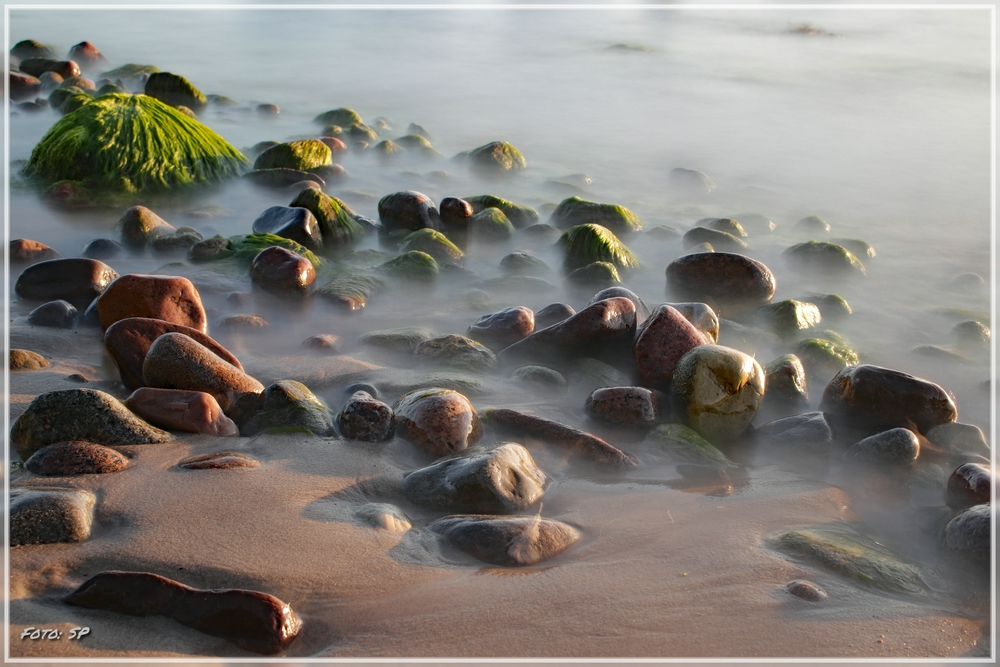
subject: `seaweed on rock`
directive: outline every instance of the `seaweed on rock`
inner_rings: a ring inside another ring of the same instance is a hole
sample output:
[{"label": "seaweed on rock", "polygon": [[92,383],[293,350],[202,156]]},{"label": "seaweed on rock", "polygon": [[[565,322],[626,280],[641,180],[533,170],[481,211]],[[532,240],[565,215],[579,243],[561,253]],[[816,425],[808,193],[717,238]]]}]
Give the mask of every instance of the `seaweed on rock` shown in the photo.
[{"label": "seaweed on rock", "polygon": [[619,269],[625,270],[638,268],[639,264],[638,260],[624,244],[608,229],[598,224],[586,224],[573,227],[564,232],[557,243],[564,249],[564,269],[569,272],[594,262],[609,262]]},{"label": "seaweed on rock", "polygon": [[306,259],[316,268],[320,267],[322,260],[312,252],[297,242],[269,233],[254,233],[243,236],[237,236],[229,239],[231,248],[236,259],[248,264],[261,252],[269,247],[276,246],[287,249],[300,255]]}]

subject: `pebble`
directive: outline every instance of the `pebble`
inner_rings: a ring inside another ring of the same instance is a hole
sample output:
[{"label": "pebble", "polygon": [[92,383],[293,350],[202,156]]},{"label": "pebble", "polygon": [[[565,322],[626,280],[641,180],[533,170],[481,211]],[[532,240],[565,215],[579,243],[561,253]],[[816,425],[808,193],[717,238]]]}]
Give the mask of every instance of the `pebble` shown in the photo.
[{"label": "pebble", "polygon": [[108,327],[104,337],[105,347],[119,371],[122,383],[130,390],[134,390],[145,385],[142,372],[142,366],[148,351],[155,340],[164,334],[172,332],[184,334],[207,348],[223,360],[242,371],[242,366],[236,357],[214,340],[199,330],[153,318],[125,318]]},{"label": "pebble", "polygon": [[79,312],[74,306],[64,300],[57,300],[43,304],[31,311],[27,319],[29,324],[34,326],[71,329],[75,328],[79,317]]},{"label": "pebble", "polygon": [[539,394],[565,394],[568,387],[567,379],[562,374],[555,370],[541,366],[528,365],[517,368],[511,373],[511,378],[520,382]]},{"label": "pebble", "polygon": [[579,532],[567,524],[538,516],[518,516],[502,518],[472,515],[457,515],[437,520],[428,526],[429,530],[440,535],[452,545],[482,561],[504,567],[522,567],[532,565],[561,553],[579,540]]},{"label": "pebble", "polygon": [[660,398],[657,393],[642,387],[608,387],[598,389],[591,393],[585,403],[584,410],[588,417],[603,424],[628,428],[647,428],[655,425],[660,415]]},{"label": "pebble", "polygon": [[172,225],[161,218],[151,210],[143,206],[134,206],[126,210],[118,222],[118,228],[120,232],[123,245],[130,250],[139,252],[146,248],[152,239],[158,236],[172,233],[177,230]]},{"label": "pebble", "polygon": [[92,389],[76,388],[45,393],[35,397],[14,424],[10,437],[23,461],[43,446],[61,442],[83,440],[111,446],[134,444],[150,444],[167,442],[171,439],[168,433],[152,426],[137,417],[111,395]]},{"label": "pebble", "polygon": [[183,333],[169,332],[158,337],[148,350],[143,363],[143,376],[145,385],[156,388],[202,391],[212,395],[227,415],[234,411],[238,400],[248,394],[261,394],[265,387],[259,382],[217,355],[210,349]]},{"label": "pebble", "polygon": [[919,441],[915,433],[905,428],[894,428],[868,437],[856,443],[848,449],[844,456],[845,461],[855,464],[884,467],[897,467],[912,464],[918,458],[920,450]]},{"label": "pebble", "polygon": [[489,372],[496,369],[498,362],[495,354],[487,347],[469,338],[454,334],[428,339],[420,342],[414,348],[413,357],[416,362],[445,366],[476,372]]},{"label": "pebble", "polygon": [[754,358],[734,349],[716,345],[701,345],[693,348],[677,362],[670,388],[674,411],[680,419],[712,443],[732,442],[743,433],[756,416],[764,391],[765,376],[762,368]]},{"label": "pebble", "polygon": [[702,302],[741,305],[761,305],[769,301],[775,293],[776,283],[774,276],[767,266],[742,254],[720,252],[688,254],[672,262],[666,269],[668,289],[682,299]]},{"label": "pebble", "polygon": [[265,391],[261,410],[241,427],[241,432],[245,437],[269,432],[274,433],[299,431],[323,437],[335,436],[332,418],[326,405],[318,398],[303,383],[293,380],[281,380],[270,385]]},{"label": "pebble", "polygon": [[828,595],[824,590],[817,585],[811,582],[803,580],[793,580],[785,585],[785,589],[791,594],[795,596],[811,602],[820,602],[827,599]]},{"label": "pebble", "polygon": [[321,252],[323,248],[323,240],[318,221],[309,209],[298,207],[274,206],[267,209],[253,222],[252,229],[253,233],[268,233],[292,240],[304,246],[314,252]]},{"label": "pebble", "polygon": [[431,456],[438,457],[464,450],[478,442],[483,433],[478,414],[466,397],[455,391],[438,388],[429,388],[410,392],[401,397],[393,407],[398,435]]},{"label": "pebble", "polygon": [[705,336],[688,321],[679,311],[668,305],[661,305],[656,307],[647,320],[638,327],[632,350],[632,356],[640,385],[647,388],[665,390],[669,387],[677,362],[689,351],[695,347],[707,343]]},{"label": "pebble", "polygon": [[194,470],[215,469],[250,468],[256,468],[261,465],[258,460],[244,454],[233,452],[219,452],[215,453],[194,456],[186,458],[177,463],[177,467]]},{"label": "pebble", "polygon": [[399,230],[405,230],[414,231],[425,228],[436,228],[440,226],[441,218],[432,200],[424,194],[413,191],[405,191],[387,195],[380,200],[378,204],[379,219],[386,234]]},{"label": "pebble", "polygon": [[25,461],[25,468],[32,473],[45,476],[66,476],[86,474],[101,474],[119,471],[128,465],[128,459],[116,450],[99,444],[83,441],[70,441],[48,445],[38,450]]},{"label": "pebble", "polygon": [[986,562],[990,556],[991,528],[991,505],[987,503],[973,506],[961,512],[947,523],[944,533],[944,544],[948,549],[965,553]]},{"label": "pebble", "polygon": [[483,316],[468,329],[468,336],[496,351],[501,350],[531,334],[535,327],[535,315],[528,307],[521,306],[509,308]]},{"label": "pebble", "polygon": [[60,253],[48,246],[37,241],[26,239],[15,239],[10,241],[9,246],[9,256],[11,264],[31,263],[53,259],[61,257]]},{"label": "pebble", "polygon": [[305,294],[316,279],[316,272],[311,262],[295,252],[276,246],[272,246],[262,251],[254,257],[251,267],[251,280],[253,285],[273,294],[278,295]]},{"label": "pebble", "polygon": [[101,238],[92,240],[86,245],[81,253],[83,257],[101,260],[114,258],[121,254],[124,249],[118,242],[111,239],[105,239]]},{"label": "pebble", "polygon": [[563,303],[555,303],[547,306],[535,313],[535,330],[539,330],[544,329],[559,323],[576,314],[575,309],[570,305]]},{"label": "pebble", "polygon": [[318,334],[310,337],[303,342],[303,347],[316,353],[334,355],[342,353],[342,343],[340,337],[332,334]]},{"label": "pebble", "polygon": [[270,326],[269,322],[260,316],[245,314],[233,314],[224,316],[218,320],[216,324],[217,328],[231,333],[236,332],[252,333],[256,332],[260,332],[269,328]]},{"label": "pebble", "polygon": [[153,388],[145,387],[134,391],[124,402],[125,406],[151,424],[163,429],[220,436],[238,436],[239,432],[234,422],[223,414],[218,402],[209,394],[198,391]]},{"label": "pebble", "polygon": [[395,421],[393,411],[391,407],[375,398],[372,393],[362,390],[357,390],[352,393],[349,399],[337,417],[337,424],[341,434],[344,438],[369,442],[383,442],[392,438],[395,430]]},{"label": "pebble", "polygon": [[256,107],[258,114],[269,116],[275,116],[280,113],[280,109],[277,105],[273,104],[261,104]]},{"label": "pebble", "polygon": [[34,544],[70,543],[83,541],[90,537],[93,518],[93,511],[96,500],[94,494],[87,490],[50,487],[19,487],[10,490],[9,511],[9,538],[11,547]]},{"label": "pebble", "polygon": [[11,349],[9,353],[9,369],[12,371],[18,371],[22,370],[26,371],[35,370],[39,370],[50,366],[49,362],[39,354],[30,350],[16,349]]},{"label": "pebble", "polygon": [[153,573],[105,571],[90,578],[64,599],[66,603],[74,606],[139,616],[162,615],[201,632],[224,639],[245,650],[266,655],[276,654],[288,647],[301,631],[302,622],[290,606],[272,595],[248,590],[205,590],[192,588]]},{"label": "pebble", "polygon": [[518,443],[505,442],[491,445],[479,445],[440,460],[429,466],[412,471],[405,476],[403,488],[406,498],[414,504],[450,511],[488,513],[510,513],[524,510],[540,500],[544,492],[546,477],[537,467],[528,450]]},{"label": "pebble", "polygon": [[207,334],[207,316],[197,289],[187,278],[175,276],[128,274],[118,278],[105,289],[96,303],[102,329],[106,331],[112,325],[119,320],[136,317],[157,319],[195,329]]},{"label": "pebble", "polygon": [[95,259],[81,258],[63,258],[43,261],[29,266],[22,271],[16,282],[15,289],[16,294],[25,299],[43,301],[63,299],[82,309],[87,307],[94,298],[102,294],[111,283],[120,276],[109,266]]},{"label": "pebble", "polygon": [[965,463],[954,470],[947,480],[946,504],[953,509],[962,509],[976,505],[990,502],[993,477],[990,466],[978,463]]}]

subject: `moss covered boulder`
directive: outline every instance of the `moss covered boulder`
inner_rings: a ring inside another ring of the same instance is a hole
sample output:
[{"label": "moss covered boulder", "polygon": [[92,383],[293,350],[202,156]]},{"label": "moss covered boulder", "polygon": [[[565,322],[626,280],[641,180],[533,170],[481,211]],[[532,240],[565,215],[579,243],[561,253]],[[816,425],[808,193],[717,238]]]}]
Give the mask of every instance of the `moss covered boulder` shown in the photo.
[{"label": "moss covered boulder", "polygon": [[420,251],[409,251],[377,267],[377,271],[389,277],[399,281],[424,283],[433,282],[438,275],[440,270],[438,264],[431,255]]},{"label": "moss covered boulder", "polygon": [[795,354],[801,361],[810,377],[821,383],[825,383],[832,376],[845,369],[858,364],[859,360],[857,353],[842,339],[812,337],[802,341],[795,347]]},{"label": "moss covered boulder", "polygon": [[207,105],[207,97],[184,77],[179,75],[167,72],[157,72],[149,75],[144,88],[145,95],[155,98],[171,106],[184,106],[199,114]]},{"label": "moss covered boulder", "polygon": [[626,270],[638,268],[640,262],[610,229],[597,224],[583,224],[569,229],[563,233],[558,242],[564,253],[563,269],[569,272],[593,262],[603,261],[613,264],[617,269]]},{"label": "moss covered boulder", "polygon": [[821,314],[819,308],[813,303],[803,302],[790,299],[769,304],[758,309],[757,318],[763,327],[772,331],[782,337],[792,337],[804,331],[816,327],[821,321]]},{"label": "moss covered boulder", "polygon": [[590,263],[572,271],[566,276],[566,282],[570,285],[585,289],[597,289],[620,285],[622,282],[614,263],[600,261]]},{"label": "moss covered boulder", "polygon": [[372,275],[359,273],[357,274],[347,274],[336,277],[316,292],[319,297],[349,311],[359,311],[365,308],[385,287],[384,281]]},{"label": "moss covered boulder", "polygon": [[24,175],[46,186],[62,181],[74,181],[91,190],[119,194],[147,193],[222,181],[239,176],[246,169],[247,161],[243,155],[208,127],[151,97],[144,95],[111,94],[96,99],[64,117],[54,124],[34,149],[23,171]]},{"label": "moss covered boulder", "polygon": [[313,121],[328,126],[333,125],[341,128],[348,127],[357,124],[363,123],[361,116],[355,111],[349,108],[338,108],[319,114]]},{"label": "moss covered boulder", "polygon": [[434,149],[432,145],[428,139],[418,134],[410,134],[396,139],[395,143],[410,151],[421,155],[428,156],[441,155],[438,151]]},{"label": "moss covered boulder", "polygon": [[625,236],[642,231],[643,223],[637,216],[623,206],[586,201],[576,196],[564,199],[553,212],[550,218],[549,223],[561,229],[566,229],[579,225],[591,223],[603,226],[619,236]]},{"label": "moss covered boulder", "polygon": [[703,218],[696,222],[696,227],[702,227],[730,234],[739,238],[744,238],[748,236],[743,226],[737,220],[730,218]]},{"label": "moss covered boulder", "polygon": [[10,55],[21,61],[27,60],[33,58],[45,58],[52,59],[56,55],[54,49],[42,43],[32,39],[29,39],[20,41],[11,48]]},{"label": "moss covered boulder", "polygon": [[515,230],[513,225],[500,209],[491,207],[473,215],[469,220],[469,230],[472,240],[482,242],[502,242],[512,238]]},{"label": "moss covered boulder", "polygon": [[399,249],[404,253],[413,250],[421,251],[431,255],[438,263],[456,262],[462,260],[464,253],[442,233],[436,230],[425,228],[411,233],[403,239]]},{"label": "moss covered boulder", "polygon": [[[473,213],[479,213],[489,208],[499,209],[507,218],[515,228],[521,229],[538,222],[539,218],[537,211],[533,208],[491,195],[479,195],[463,199],[473,207]],[[444,214],[442,209],[442,218]]]},{"label": "moss covered boulder", "polygon": [[817,241],[809,241],[804,243],[797,244],[785,250],[783,254],[789,265],[803,272],[832,274],[843,276],[866,276],[866,270],[862,262],[852,253],[848,249],[833,243]]},{"label": "moss covered boulder", "polygon": [[518,170],[525,169],[527,165],[526,160],[517,148],[507,142],[497,141],[475,148],[464,155],[474,172],[483,176],[494,176],[506,174]]},{"label": "moss covered boulder", "polygon": [[262,409],[241,428],[241,434],[245,436],[255,435],[259,433],[302,433],[320,436],[331,436],[335,434],[332,418],[325,404],[318,398],[302,383],[292,380],[282,380],[271,385],[264,391]]},{"label": "moss covered boulder", "polygon": [[323,142],[313,139],[303,140],[279,144],[266,150],[258,156],[254,164],[254,170],[283,168],[304,171],[332,164],[332,154],[330,148]]},{"label": "moss covered boulder", "polygon": [[355,218],[353,211],[342,201],[315,188],[303,188],[288,206],[308,209],[318,222],[325,248],[329,250],[348,248],[365,236],[366,230]]},{"label": "moss covered boulder", "polygon": [[308,260],[316,268],[320,267],[322,260],[305,247],[295,241],[272,234],[260,234],[255,233],[243,236],[236,236],[229,239],[229,247],[234,257],[241,262],[248,265],[252,263],[259,253],[268,248],[275,246],[289,250]]}]

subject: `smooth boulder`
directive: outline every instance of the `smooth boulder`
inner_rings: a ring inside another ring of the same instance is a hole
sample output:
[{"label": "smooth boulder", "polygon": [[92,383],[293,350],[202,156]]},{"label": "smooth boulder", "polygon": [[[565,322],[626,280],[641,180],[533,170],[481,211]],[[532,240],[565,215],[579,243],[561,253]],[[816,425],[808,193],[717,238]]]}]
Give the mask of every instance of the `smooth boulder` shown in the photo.
[{"label": "smooth boulder", "polygon": [[96,499],[93,493],[87,490],[56,487],[18,487],[10,490],[9,511],[10,547],[34,544],[70,543],[84,541],[90,537]]},{"label": "smooth boulder", "polygon": [[695,327],[675,308],[665,304],[657,307],[649,317],[638,327],[635,341],[632,348],[632,356],[640,385],[647,388],[664,390],[669,387],[677,362],[694,347],[709,343],[704,334]]},{"label": "smooth boulder", "polygon": [[430,388],[410,392],[401,397],[393,407],[397,434],[429,455],[438,457],[464,450],[478,442],[482,437],[483,431],[478,414],[466,397],[452,389]]},{"label": "smooth boulder", "polygon": [[580,534],[575,528],[561,522],[536,516],[495,517],[478,515],[460,515],[440,519],[427,526],[431,531],[441,535],[452,545],[482,561],[503,567],[522,567],[532,565],[561,553],[579,540]]},{"label": "smooth boulder", "polygon": [[348,439],[372,442],[383,442],[392,438],[395,427],[395,421],[393,411],[391,407],[375,398],[368,392],[359,390],[353,393],[337,417],[337,424],[342,436]]},{"label": "smooth boulder", "polygon": [[534,314],[529,308],[521,306],[509,308],[483,316],[470,326],[467,333],[469,337],[496,351],[501,350],[531,334],[534,330],[535,324]]},{"label": "smooth boulder", "polygon": [[177,276],[127,274],[116,279],[98,298],[97,308],[102,330],[106,330],[117,321],[128,318],[139,317],[157,319],[186,326],[207,334],[207,316],[199,293],[189,279]]},{"label": "smooth boulder", "polygon": [[630,428],[647,428],[655,425],[660,416],[660,398],[657,393],[642,387],[629,386],[600,388],[589,394],[584,407],[585,413],[593,420],[606,425]]},{"label": "smooth boulder", "polygon": [[119,471],[127,466],[128,458],[112,448],[85,441],[71,441],[48,445],[38,450],[25,461],[25,469],[35,474],[45,476],[64,476],[88,474],[104,474]]},{"label": "smooth boulder", "polygon": [[775,293],[776,283],[774,276],[767,266],[742,254],[719,252],[687,254],[672,262],[666,269],[667,287],[680,298],[702,302],[741,305],[762,305],[770,300]]},{"label": "smooth boulder", "polygon": [[224,415],[217,401],[209,394],[197,391],[166,389],[144,387],[136,390],[125,400],[124,405],[149,423],[163,429],[220,436],[238,436],[239,432],[234,422]]},{"label": "smooth boulder", "polygon": [[311,262],[304,257],[290,250],[276,246],[272,246],[258,253],[252,261],[250,274],[253,285],[267,292],[280,296],[305,294],[316,279],[316,271]]},{"label": "smooth boulder", "polygon": [[98,260],[85,258],[63,258],[43,261],[26,267],[18,277],[15,286],[16,295],[24,299],[38,301],[66,300],[79,309],[85,309],[94,298],[102,294],[111,283],[120,276],[109,266]]},{"label": "smooth boulder", "polygon": [[332,418],[325,404],[318,398],[303,383],[293,380],[281,380],[270,385],[265,391],[260,411],[241,428],[241,433],[247,436],[265,432],[277,433],[298,431],[323,437],[335,435]]}]

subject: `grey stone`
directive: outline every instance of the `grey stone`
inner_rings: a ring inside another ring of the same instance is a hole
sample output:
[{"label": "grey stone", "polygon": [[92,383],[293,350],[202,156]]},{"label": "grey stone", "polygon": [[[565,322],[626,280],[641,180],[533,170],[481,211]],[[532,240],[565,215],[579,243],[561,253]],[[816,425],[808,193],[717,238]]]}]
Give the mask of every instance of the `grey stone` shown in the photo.
[{"label": "grey stone", "polygon": [[262,409],[240,429],[242,435],[247,436],[265,432],[271,433],[290,432],[304,432],[320,436],[331,436],[335,434],[332,419],[325,404],[319,399],[303,384],[294,380],[281,380],[271,385],[265,390]]},{"label": "grey stone", "polygon": [[32,544],[45,544],[83,541],[90,537],[94,506],[96,501],[94,494],[87,490],[52,487],[22,488],[10,490],[10,546],[18,546]]},{"label": "grey stone", "polygon": [[489,372],[497,368],[497,357],[490,349],[475,341],[460,335],[451,334],[444,336],[425,340],[419,343],[414,348],[413,355],[416,362],[450,367],[475,372]]},{"label": "grey stone", "polygon": [[384,403],[373,398],[369,392],[359,390],[353,393],[339,414],[337,420],[341,435],[345,438],[370,442],[382,442],[392,438],[395,426],[394,415],[391,407]]},{"label": "grey stone", "polygon": [[576,529],[564,523],[538,516],[519,516],[504,518],[476,515],[459,515],[440,519],[430,524],[429,529],[445,538],[452,545],[482,561],[496,565],[510,567],[529,566],[557,555],[578,541],[580,535]]},{"label": "grey stone", "polygon": [[28,317],[28,323],[33,326],[71,329],[75,328],[79,318],[79,311],[71,304],[64,300],[57,300],[43,304],[31,311]]},{"label": "grey stone", "polygon": [[917,436],[910,429],[900,428],[894,428],[868,437],[854,444],[844,455],[845,460],[852,463],[886,467],[911,465],[919,455],[920,448]]}]

